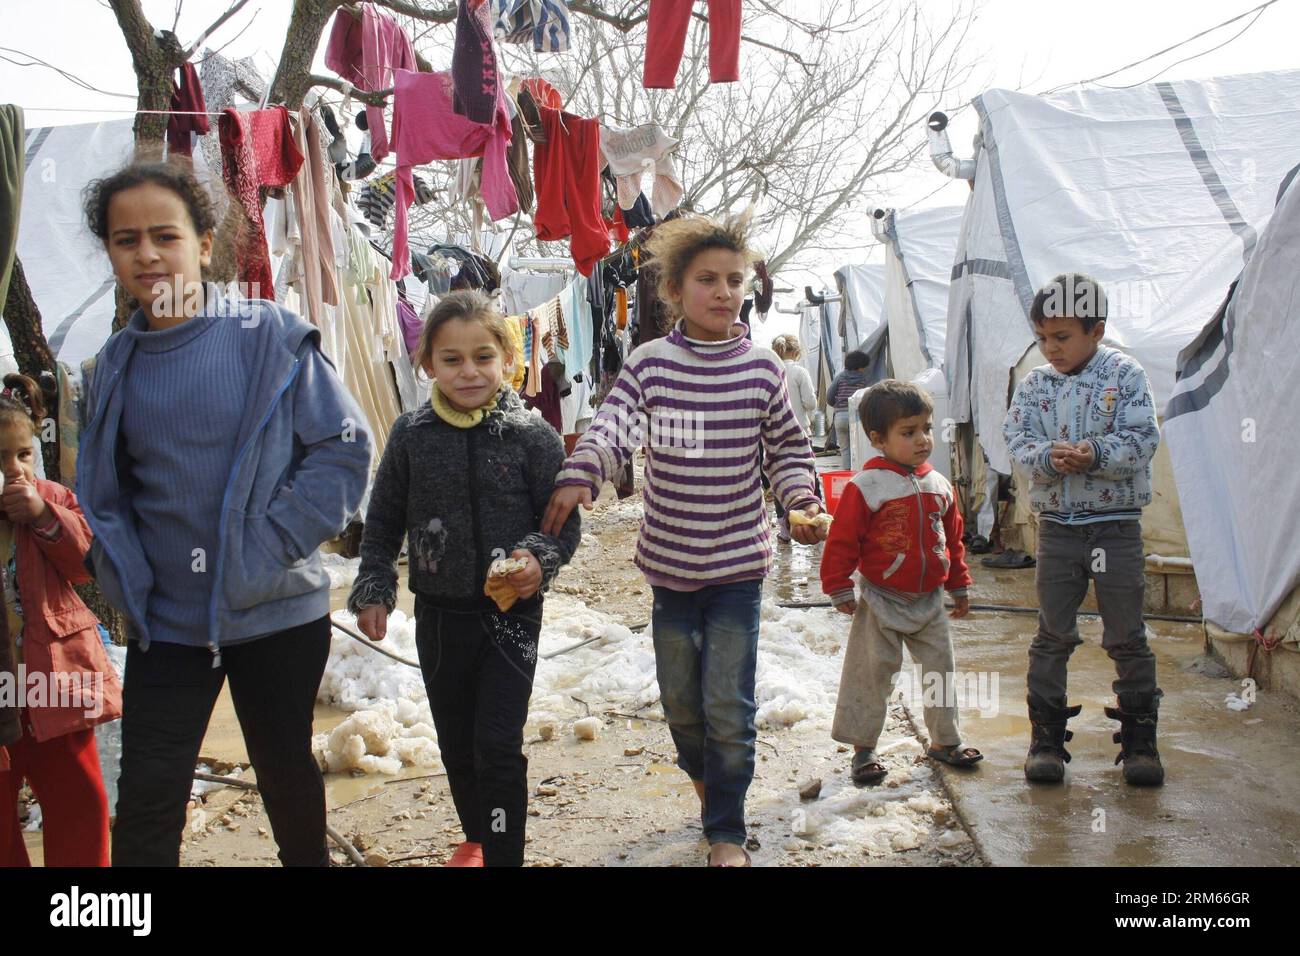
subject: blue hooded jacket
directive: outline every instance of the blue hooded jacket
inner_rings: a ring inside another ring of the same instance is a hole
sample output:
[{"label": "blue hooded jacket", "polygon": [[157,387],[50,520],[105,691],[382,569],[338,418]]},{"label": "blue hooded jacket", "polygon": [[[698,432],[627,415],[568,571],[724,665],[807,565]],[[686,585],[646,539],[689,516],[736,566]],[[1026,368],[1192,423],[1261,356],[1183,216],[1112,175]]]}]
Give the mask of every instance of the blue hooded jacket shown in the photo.
[{"label": "blue hooded jacket", "polygon": [[[225,300],[209,285],[204,313],[239,321],[248,334],[236,337],[250,384],[221,508],[206,642],[219,663],[219,645],[291,628],[329,614],[329,580],[316,550],[322,542],[338,535],[358,511],[368,483],[372,449],[365,416],[319,348],[320,332],[301,317],[266,300]],[[122,453],[123,379],[135,347],[132,337],[117,332],[100,350],[86,391],[84,427],[78,452],[77,495],[94,537],[88,563],[107,599],[125,614],[143,649],[149,646],[147,607],[153,584],[153,569],[139,542],[130,498],[126,456]],[[138,310],[131,319],[139,328],[144,315]]]}]

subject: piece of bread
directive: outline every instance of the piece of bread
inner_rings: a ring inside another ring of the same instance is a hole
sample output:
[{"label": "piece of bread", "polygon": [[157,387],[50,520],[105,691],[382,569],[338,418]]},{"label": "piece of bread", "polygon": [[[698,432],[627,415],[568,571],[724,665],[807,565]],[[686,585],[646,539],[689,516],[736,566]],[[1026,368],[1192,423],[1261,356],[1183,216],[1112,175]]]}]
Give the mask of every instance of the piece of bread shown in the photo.
[{"label": "piece of bread", "polygon": [[518,601],[518,594],[513,585],[506,579],[509,575],[525,569],[528,561],[521,558],[507,558],[494,561],[490,567],[483,593],[494,601],[502,613],[506,613]]},{"label": "piece of bread", "polygon": [[815,518],[809,518],[803,510],[795,510],[787,513],[789,523],[792,527],[801,526],[810,526],[829,529],[833,519],[831,515],[824,512],[819,513]]}]

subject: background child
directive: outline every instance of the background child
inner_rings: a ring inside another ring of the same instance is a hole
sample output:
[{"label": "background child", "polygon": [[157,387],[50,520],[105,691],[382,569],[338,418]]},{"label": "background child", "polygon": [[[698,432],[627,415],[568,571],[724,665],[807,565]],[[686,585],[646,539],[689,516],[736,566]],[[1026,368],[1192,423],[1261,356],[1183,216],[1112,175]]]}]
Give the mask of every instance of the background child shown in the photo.
[{"label": "background child", "polygon": [[[888,379],[872,387],[858,409],[863,428],[880,455],[868,461],[843,492],[821,562],[822,587],[838,610],[853,616],[831,736],[856,748],[852,766],[854,782],[875,785],[888,774],[875,749],[886,720],[888,701],[901,668],[904,643],[919,669],[925,699],[924,718],[930,738],[929,756],[954,766],[969,767],[983,758],[977,749],[961,746],[953,684],[954,656],[942,599],[945,587],[954,598],[953,618],[968,615],[970,576],[964,561],[963,524],[950,483],[927,462],[933,448],[931,398],[916,386]],[[858,569],[864,578],[860,602],[855,596],[851,574]]]},{"label": "background child", "polygon": [[[793,335],[782,335],[775,338],[772,343],[772,349],[782,361],[786,376],[787,386],[795,416],[804,432],[811,439],[812,434],[810,416],[817,408],[817,394],[809,373],[798,361],[802,354],[802,349],[797,337]],[[775,506],[778,523],[778,540],[791,541],[790,529],[784,507],[778,499]],[[815,485],[815,490],[820,494],[820,488]]]},{"label": "background child", "polygon": [[[527,411],[508,384],[519,357],[504,318],[482,293],[466,291],[445,295],[428,318],[414,362],[434,379],[430,405],[396,419],[375,481],[361,545],[362,562],[348,602],[361,630],[373,640],[382,640],[397,596],[396,561],[404,535],[408,540],[409,586],[414,594],[418,653],[448,781],[465,836],[450,865],[519,866],[523,863],[527,797],[527,760],[522,749],[542,618],[542,591],[574,553],[580,540],[580,521],[575,514],[551,535],[537,532],[564,455],[562,438],[543,420]],[[505,614],[483,593],[491,562],[508,556],[525,559],[527,566],[509,577],[519,601]]]},{"label": "background child", "polygon": [[1083,274],[1062,274],[1040,289],[1030,309],[1036,339],[1049,364],[1034,369],[1018,386],[1003,427],[1011,457],[1030,477],[1030,505],[1039,518],[1036,582],[1040,607],[1038,630],[1029,650],[1028,705],[1034,732],[1024,774],[1032,781],[1055,782],[1063,780],[1068,718],[1078,714],[1082,706],[1067,707],[1067,663],[1080,642],[1076,615],[1092,577],[1103,624],[1103,646],[1116,665],[1118,708],[1106,708],[1106,715],[1121,721],[1120,742],[1125,782],[1138,785],[1160,785],[1164,774],[1156,746],[1156,719],[1161,692],[1156,686],[1156,658],[1147,645],[1143,615],[1145,565],[1140,523],[1141,509],[1151,501],[1150,462],[1159,444],[1154,402],[1144,370],[1134,359],[1101,344],[1108,312],[1106,295],[1097,281]]},{"label": "background child", "polygon": [[853,460],[851,445],[851,423],[849,400],[856,392],[871,385],[868,369],[869,359],[865,353],[856,350],[846,353],[844,360],[844,369],[834,377],[826,395],[833,408],[833,427],[842,458],[841,466],[845,470],[856,470],[859,464]]},{"label": "background child", "polygon": [[125,677],[121,774],[113,846],[113,865],[176,865],[194,768],[214,703],[228,674],[233,702],[284,864],[327,865],[324,785],[310,746],[314,702],[330,649],[329,579],[316,552],[321,542],[337,535],[357,511],[366,486],[372,451],[364,416],[319,348],[320,332],[300,317],[265,300],[226,300],[202,278],[212,252],[214,218],[209,196],[187,170],[165,164],[136,164],[88,187],[85,212],[92,232],[103,241],[118,281],[141,306],[100,351],[86,395],[87,420],[78,456],[78,495],[95,539],[91,547],[97,583],[127,618],[130,634]]},{"label": "background child", "polygon": [[[109,862],[109,815],[93,727],[121,716],[121,686],[105,652],[96,617],[87,609],[72,586],[91,580],[83,564],[91,534],[73,493],[59,484],[35,477],[36,435],[46,413],[38,387],[28,376],[9,374],[0,393],[0,465],[4,479],[0,525],[0,571],[3,577],[8,654],[15,679],[22,664],[28,681],[37,674],[51,696],[42,706],[25,706],[26,680],[14,680],[20,697],[19,737],[0,749],[0,866],[30,866],[18,818],[17,798],[24,779],[30,784],[42,811],[44,856],[46,866],[107,866]],[[70,690],[63,698],[59,680]]]},{"label": "background child", "polygon": [[[659,267],[659,295],[679,319],[669,336],[638,347],[629,357],[594,422],[561,472],[542,530],[557,530],[580,502],[587,508],[642,442],[641,424],[649,423],[642,524],[635,559],[654,591],[653,635],[662,705],[678,752],[678,765],[691,777],[703,802],[703,829],[711,846],[710,865],[747,866],[744,799],[753,774],[756,733],[754,688],[762,581],[771,566],[772,549],[759,474],[760,451],[775,496],[789,509],[804,509],[811,517],[822,510],[814,492],[811,447],[791,408],[780,360],[769,350],[754,347],[738,317],[743,303],[746,273],[754,260],[744,217],[720,224],[702,217],[674,220],[657,227],[647,247]],[[825,535],[807,526],[794,529],[795,538],[808,545]]]}]

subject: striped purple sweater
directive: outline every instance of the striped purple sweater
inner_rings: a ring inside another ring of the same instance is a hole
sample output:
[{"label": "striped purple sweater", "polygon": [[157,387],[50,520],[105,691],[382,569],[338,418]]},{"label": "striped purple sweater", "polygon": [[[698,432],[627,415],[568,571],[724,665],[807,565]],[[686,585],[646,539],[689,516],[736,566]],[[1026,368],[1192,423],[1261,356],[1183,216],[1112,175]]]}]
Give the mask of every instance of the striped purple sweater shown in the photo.
[{"label": "striped purple sweater", "polygon": [[755,347],[744,334],[720,343],[687,339],[679,325],[667,337],[638,347],[630,356],[592,424],[558,476],[556,485],[586,485],[595,499],[605,481],[613,477],[639,445],[647,445],[643,519],[634,560],[650,584],[690,592],[709,585],[762,578],[770,570],[772,551],[759,471],[760,453],[775,495],[790,509],[817,504],[812,449],[790,406],[782,363],[771,351]]}]

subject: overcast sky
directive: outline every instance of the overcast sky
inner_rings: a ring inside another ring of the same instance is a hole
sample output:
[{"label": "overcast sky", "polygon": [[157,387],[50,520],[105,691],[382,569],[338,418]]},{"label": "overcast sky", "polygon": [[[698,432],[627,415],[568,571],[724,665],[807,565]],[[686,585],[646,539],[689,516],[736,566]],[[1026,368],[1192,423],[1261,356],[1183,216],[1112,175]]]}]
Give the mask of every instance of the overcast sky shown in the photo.
[{"label": "overcast sky", "polygon": [[[1261,0],[1220,0],[1213,2],[1162,0],[985,0],[969,44],[984,58],[971,93],[994,86],[1036,93],[1103,74],[1148,56],[1260,4]],[[135,85],[130,58],[111,11],[99,0],[3,0],[0,9],[0,45],[47,61],[120,98],[86,90],[48,69],[19,67],[0,61],[0,101],[15,102],[25,109],[28,127],[101,121],[130,115]],[[1246,32],[1218,50],[1178,65],[1174,62],[1226,42],[1251,21],[1246,18],[1164,56],[1103,81],[1120,86],[1143,82],[1158,74],[1160,79],[1183,79],[1300,67],[1295,41],[1300,35],[1300,0],[1276,0]],[[292,4],[287,0],[253,0],[214,37],[214,46],[227,42],[256,15],[250,26],[223,51],[233,57],[252,55],[268,76],[281,47]],[[927,163],[893,196],[870,197],[875,205],[902,207],[915,203],[930,206],[963,204],[969,191],[964,183],[945,183]],[[188,43],[227,7],[225,0],[186,0],[177,33]],[[954,118],[950,133],[958,155],[967,155],[975,128],[974,110],[967,109]],[[144,10],[156,27],[172,27],[174,0],[143,0]],[[853,259],[878,259],[878,249],[865,248]],[[819,0],[784,0],[794,10]],[[935,10],[947,9],[947,0],[925,0]],[[790,328],[769,324],[761,338]],[[810,278],[790,276],[792,286]]]}]

